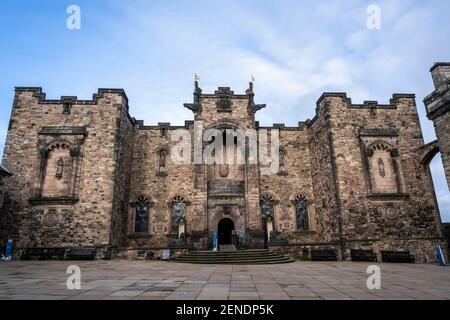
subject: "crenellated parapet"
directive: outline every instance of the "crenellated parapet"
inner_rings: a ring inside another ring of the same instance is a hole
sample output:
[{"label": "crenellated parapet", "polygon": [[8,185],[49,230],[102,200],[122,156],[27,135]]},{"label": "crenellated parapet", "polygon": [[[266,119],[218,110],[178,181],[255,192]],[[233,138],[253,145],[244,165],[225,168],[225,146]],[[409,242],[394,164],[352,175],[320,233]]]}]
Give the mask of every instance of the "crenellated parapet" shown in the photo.
[{"label": "crenellated parapet", "polygon": [[104,97],[105,94],[117,94],[121,96],[125,100],[127,111],[128,109],[128,97],[123,89],[100,88],[97,93],[94,93],[91,100],[80,100],[75,96],[63,96],[59,99],[46,99],[46,93],[42,91],[42,87],[16,87],[15,89],[16,95],[23,92],[31,92],[33,93],[32,97],[37,99],[40,104],[61,104],[68,103],[82,105],[94,105],[98,104],[98,100]]}]

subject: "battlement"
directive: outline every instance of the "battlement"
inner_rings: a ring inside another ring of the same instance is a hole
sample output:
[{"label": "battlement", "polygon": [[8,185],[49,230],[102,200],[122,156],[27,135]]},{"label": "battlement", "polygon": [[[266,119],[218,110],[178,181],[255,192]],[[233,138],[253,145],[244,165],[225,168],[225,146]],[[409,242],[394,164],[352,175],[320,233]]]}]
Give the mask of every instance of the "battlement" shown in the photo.
[{"label": "battlement", "polygon": [[324,100],[329,97],[336,98],[340,98],[347,104],[349,108],[368,109],[376,108],[383,109],[397,109],[397,104],[400,99],[414,99],[415,101],[416,95],[414,94],[410,94],[394,93],[391,99],[389,104],[381,104],[377,101],[365,101],[361,104],[353,104],[352,99],[348,97],[346,93],[342,93],[324,92],[315,104],[318,108]]},{"label": "battlement", "polygon": [[61,104],[68,103],[80,105],[96,105],[99,99],[103,98],[104,94],[112,93],[113,94],[117,94],[123,97],[126,103],[127,111],[128,109],[128,97],[123,89],[103,88],[99,88],[97,93],[93,94],[92,100],[80,100],[75,96],[61,96],[60,99],[46,99],[46,93],[42,91],[42,87],[15,87],[16,96],[22,92],[33,92],[33,98],[36,98],[40,104]]},{"label": "battlement", "polygon": [[284,123],[275,123],[271,126],[260,126],[260,125],[259,121],[256,121],[255,124],[256,129],[263,129],[268,130],[277,129],[281,131],[301,131],[305,129],[310,120],[309,119],[303,122],[298,122],[298,126],[294,127],[290,127],[285,125]]},{"label": "battlement", "polygon": [[449,84],[450,86],[450,62],[438,62],[434,64],[430,70],[432,74],[432,78],[436,89],[437,90],[445,89]]},{"label": "battlement", "polygon": [[139,131],[140,130],[161,130],[165,129],[168,130],[187,129],[195,124],[193,120],[186,120],[184,126],[175,126],[170,124],[172,123],[166,123],[168,122],[161,123],[161,122],[156,125],[146,125],[144,124],[144,120],[137,120],[133,117],[133,123],[138,126]]}]

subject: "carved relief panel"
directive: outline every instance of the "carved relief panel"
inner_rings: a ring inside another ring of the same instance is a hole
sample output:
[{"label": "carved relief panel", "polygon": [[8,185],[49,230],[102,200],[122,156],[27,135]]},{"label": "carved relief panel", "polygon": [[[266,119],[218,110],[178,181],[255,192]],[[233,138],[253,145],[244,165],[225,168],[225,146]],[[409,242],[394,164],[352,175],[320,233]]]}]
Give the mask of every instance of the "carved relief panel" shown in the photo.
[{"label": "carved relief panel", "polygon": [[380,129],[370,129],[368,130],[363,130],[360,135],[364,168],[368,189],[370,195],[400,195],[404,193],[402,178],[401,168],[399,159],[400,155],[398,149],[398,136],[396,132],[392,130]]},{"label": "carved relief panel", "polygon": [[39,133],[37,178],[35,185],[34,198],[31,199],[32,203],[36,202],[41,204],[46,202],[59,203],[58,199],[65,204],[70,204],[76,200],[79,182],[79,175],[81,164],[81,149],[86,135],[86,131],[84,127],[43,127]]}]

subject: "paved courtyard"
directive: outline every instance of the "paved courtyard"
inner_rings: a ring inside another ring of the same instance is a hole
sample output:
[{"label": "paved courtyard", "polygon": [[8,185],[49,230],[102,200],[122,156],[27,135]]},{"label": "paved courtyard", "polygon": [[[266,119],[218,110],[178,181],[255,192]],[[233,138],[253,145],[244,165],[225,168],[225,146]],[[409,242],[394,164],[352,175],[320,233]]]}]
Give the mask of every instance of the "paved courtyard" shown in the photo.
[{"label": "paved courtyard", "polygon": [[[368,290],[366,284],[368,276],[366,271],[369,264],[344,262],[298,262],[282,265],[253,266],[227,265],[194,265],[163,262],[112,260],[108,261],[78,262],[42,262],[38,261],[24,262],[0,262],[0,299],[87,299],[91,300],[114,299],[167,299],[171,300],[214,299],[246,300],[267,299],[347,299],[450,299],[450,268],[442,268],[432,265],[415,265],[381,264],[381,290]],[[68,265],[77,264],[81,269],[81,290],[68,290],[66,284],[67,278],[71,275],[66,273]]]}]

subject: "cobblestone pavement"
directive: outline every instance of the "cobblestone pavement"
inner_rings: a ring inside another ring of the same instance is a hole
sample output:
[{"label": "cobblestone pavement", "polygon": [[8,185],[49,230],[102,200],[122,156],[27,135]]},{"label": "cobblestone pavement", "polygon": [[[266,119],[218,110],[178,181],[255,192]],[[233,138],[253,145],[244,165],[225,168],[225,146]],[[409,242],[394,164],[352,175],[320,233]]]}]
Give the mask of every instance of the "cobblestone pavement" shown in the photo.
[{"label": "cobblestone pavement", "polygon": [[[366,284],[368,263],[334,262],[296,262],[291,264],[254,266],[240,265],[195,265],[164,262],[112,260],[108,261],[78,262],[22,261],[0,262],[0,299],[87,299],[91,300],[114,299],[156,299],[183,300],[204,299],[208,300],[223,299],[238,300],[275,299],[346,299],[450,299],[450,269],[429,265],[381,264],[381,290],[368,290]],[[68,266],[76,264],[81,268],[81,290],[68,290],[66,284],[67,278],[71,275],[66,273]]]}]

